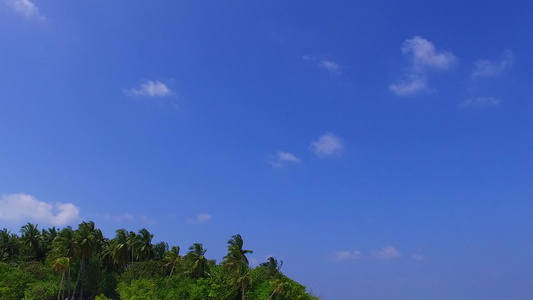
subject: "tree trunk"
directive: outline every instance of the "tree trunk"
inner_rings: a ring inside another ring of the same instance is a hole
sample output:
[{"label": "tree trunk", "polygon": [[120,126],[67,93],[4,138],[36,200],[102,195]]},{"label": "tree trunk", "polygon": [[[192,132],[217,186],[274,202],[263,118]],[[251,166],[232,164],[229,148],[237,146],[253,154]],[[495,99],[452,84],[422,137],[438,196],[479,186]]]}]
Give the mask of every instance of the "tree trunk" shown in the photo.
[{"label": "tree trunk", "polygon": [[242,300],[245,300],[245,287],[246,286],[242,285],[241,290],[242,296]]},{"label": "tree trunk", "polygon": [[268,299],[269,300],[273,299],[272,298],[276,293],[276,288],[271,294]]},{"label": "tree trunk", "polygon": [[70,261],[69,263],[68,271],[67,286],[68,291],[67,295],[67,299],[70,299],[71,295],[71,276]]},{"label": "tree trunk", "polygon": [[134,263],[134,252],[133,243],[132,246],[132,261],[131,265],[132,273],[133,280],[135,280],[134,265],[133,267]]},{"label": "tree trunk", "polygon": [[82,300],[83,298],[83,285],[81,285],[80,292],[78,299],[78,300]]},{"label": "tree trunk", "polygon": [[166,290],[169,283],[172,275],[173,273],[174,267],[175,269],[175,265],[174,264],[171,270],[171,272],[169,276],[169,277],[165,286],[165,290]]},{"label": "tree trunk", "polygon": [[64,279],[65,277],[65,273],[66,269],[64,269],[62,273],[62,277],[61,282],[59,287],[58,296],[57,295],[58,299],[59,300],[61,300],[60,295],[61,297],[61,293],[63,286]]},{"label": "tree trunk", "polygon": [[74,289],[72,292],[72,297],[68,299],[73,300],[75,297],[75,292],[77,288],[78,284],[80,281],[81,277],[84,267],[85,261],[85,257],[82,257],[80,268],[77,279],[75,284]]}]

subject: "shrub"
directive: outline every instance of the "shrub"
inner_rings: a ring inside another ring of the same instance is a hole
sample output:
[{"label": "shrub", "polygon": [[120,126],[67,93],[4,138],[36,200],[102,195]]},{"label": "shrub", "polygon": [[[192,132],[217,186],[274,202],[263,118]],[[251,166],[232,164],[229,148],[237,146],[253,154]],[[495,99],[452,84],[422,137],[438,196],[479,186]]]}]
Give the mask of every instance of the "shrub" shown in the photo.
[{"label": "shrub", "polygon": [[57,284],[55,283],[45,281],[43,282],[37,282],[29,284],[24,293],[24,300],[53,300],[57,298],[58,288]]}]

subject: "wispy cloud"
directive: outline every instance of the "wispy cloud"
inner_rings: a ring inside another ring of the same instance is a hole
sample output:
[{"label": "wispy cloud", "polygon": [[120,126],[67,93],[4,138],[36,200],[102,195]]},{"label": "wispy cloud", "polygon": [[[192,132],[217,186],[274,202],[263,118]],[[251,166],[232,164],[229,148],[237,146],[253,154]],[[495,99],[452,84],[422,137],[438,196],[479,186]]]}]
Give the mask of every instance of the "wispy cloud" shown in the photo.
[{"label": "wispy cloud", "polygon": [[374,250],[370,252],[371,258],[375,259],[376,260],[389,260],[398,258],[402,255],[392,246],[386,246],[379,250]]},{"label": "wispy cloud", "polygon": [[40,21],[44,21],[46,19],[40,13],[36,5],[32,2],[28,0],[1,0],[16,13],[21,15],[28,19]]},{"label": "wispy cloud", "polygon": [[492,97],[473,97],[475,98],[470,98],[466,100],[459,105],[459,107],[463,109],[470,108],[485,108],[492,107],[500,105],[501,101],[500,99]]},{"label": "wispy cloud", "polygon": [[104,220],[120,223],[127,221],[134,221],[135,219],[133,216],[128,213],[118,214],[120,215],[114,215],[107,213],[103,216]]},{"label": "wispy cloud", "polygon": [[154,225],[155,223],[155,221],[151,219],[144,215],[143,215],[139,217],[140,221],[145,224],[150,225]]},{"label": "wispy cloud", "polygon": [[60,226],[79,221],[80,219],[79,213],[80,209],[71,203],[51,203],[40,201],[33,196],[22,193],[14,194],[2,195],[0,198],[0,220],[15,222],[25,221],[40,222],[51,225]]},{"label": "wispy cloud", "polygon": [[447,69],[455,62],[456,58],[451,52],[441,51],[440,52],[436,50],[434,44],[427,40],[419,36],[415,36],[413,39],[409,39],[404,42],[401,49],[403,54],[411,57],[413,72],[419,73],[423,73],[430,69],[438,69],[442,70]]},{"label": "wispy cloud", "polygon": [[166,85],[159,81],[148,80],[140,84],[139,87],[135,88],[126,89],[123,91],[126,95],[136,97],[144,96],[147,97],[163,97],[168,96],[172,94],[172,92]]},{"label": "wispy cloud", "polygon": [[339,137],[331,133],[326,133],[318,138],[318,140],[312,142],[310,146],[311,152],[317,156],[322,158],[323,157],[340,154],[344,149],[344,145],[343,140]]},{"label": "wispy cloud", "polygon": [[191,218],[187,219],[187,222],[190,224],[202,224],[206,223],[212,219],[212,216],[208,214],[204,213],[200,213],[202,214],[198,214],[195,218]]},{"label": "wispy cloud", "polygon": [[412,255],[411,254],[411,259],[415,261],[425,261],[426,259],[426,258],[423,254],[417,253]]},{"label": "wispy cloud", "polygon": [[148,225],[154,225],[155,221],[151,219],[144,215],[138,216],[133,215],[127,212],[126,213],[118,214],[105,213],[103,214],[99,213],[93,214],[90,217],[99,219],[103,221],[111,222],[116,223],[130,223],[139,222]]},{"label": "wispy cloud", "polygon": [[401,48],[403,55],[408,56],[411,61],[410,65],[406,71],[406,75],[407,79],[405,79],[396,84],[391,84],[389,87],[390,90],[399,96],[409,96],[424,90],[427,90],[427,72],[431,70],[446,70],[456,61],[456,57],[450,52],[436,50],[434,44],[427,40],[419,36],[415,36],[414,38],[404,41]]},{"label": "wispy cloud", "polygon": [[350,260],[357,260],[361,259],[362,255],[363,254],[359,251],[355,250],[356,251],[335,251],[331,253],[328,257],[328,260],[335,262]]},{"label": "wispy cloud", "polygon": [[286,164],[291,163],[300,163],[301,161],[302,160],[291,153],[288,152],[278,151],[276,155],[269,161],[270,162],[268,163],[277,168],[281,168],[285,166]]},{"label": "wispy cloud", "polygon": [[474,67],[470,77],[474,79],[484,77],[494,77],[502,75],[506,71],[512,66],[514,59],[514,53],[510,50],[505,50],[498,61],[478,60],[474,63]]},{"label": "wispy cloud", "polygon": [[342,67],[336,62],[324,56],[318,56],[304,55],[302,58],[303,60],[308,61],[314,62],[316,63],[318,67],[322,68],[333,74],[341,75],[342,73],[341,71]]},{"label": "wispy cloud", "polygon": [[427,90],[427,79],[424,77],[420,77],[418,78],[414,78],[410,80],[406,81],[402,81],[396,84],[393,84],[389,86],[390,90],[399,96],[406,96],[417,93],[418,92],[423,90]]}]

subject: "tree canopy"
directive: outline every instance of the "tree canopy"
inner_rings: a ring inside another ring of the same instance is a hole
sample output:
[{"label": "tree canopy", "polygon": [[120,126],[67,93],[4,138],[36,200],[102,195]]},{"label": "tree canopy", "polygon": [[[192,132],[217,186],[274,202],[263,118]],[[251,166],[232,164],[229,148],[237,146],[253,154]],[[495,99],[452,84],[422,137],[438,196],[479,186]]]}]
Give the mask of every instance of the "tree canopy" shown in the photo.
[{"label": "tree canopy", "polygon": [[181,255],[179,246],[175,245],[169,248],[166,242],[152,243],[154,235],[144,228],[136,232],[123,229],[116,230],[114,239],[106,239],[92,221],[80,223],[76,231],[70,227],[59,229],[54,227],[40,231],[37,224],[28,223],[21,228],[20,236],[5,229],[0,230],[0,300],[22,299],[26,300],[83,299],[97,300],[114,299],[132,300],[167,299],[188,299],[247,300],[319,299],[307,292],[305,287],[281,273],[282,262],[272,257],[254,268],[250,267],[247,255],[254,252],[244,249],[244,239],[238,234],[232,236],[227,243],[227,254],[220,264],[206,257],[207,249],[200,243],[195,243],[189,247],[187,254]]}]

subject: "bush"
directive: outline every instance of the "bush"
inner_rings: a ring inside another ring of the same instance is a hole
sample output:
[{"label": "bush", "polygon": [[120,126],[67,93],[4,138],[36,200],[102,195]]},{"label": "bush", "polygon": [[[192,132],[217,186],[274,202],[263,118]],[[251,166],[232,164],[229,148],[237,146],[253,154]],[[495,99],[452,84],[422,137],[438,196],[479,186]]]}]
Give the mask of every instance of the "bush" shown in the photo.
[{"label": "bush", "polygon": [[144,279],[135,279],[131,283],[121,282],[118,284],[117,291],[119,295],[122,300],[158,300],[158,297],[156,295],[156,283],[154,280]]},{"label": "bush", "polygon": [[48,282],[38,282],[29,284],[24,293],[24,300],[53,300],[57,298],[58,288],[57,283]]},{"label": "bush", "polygon": [[95,298],[95,300],[113,300],[104,296],[106,295],[102,294],[99,294],[101,295],[97,295]]},{"label": "bush", "polygon": [[27,273],[17,268],[4,263],[0,263],[0,300],[18,300],[24,298],[24,291],[28,285],[32,280],[31,276]]}]

